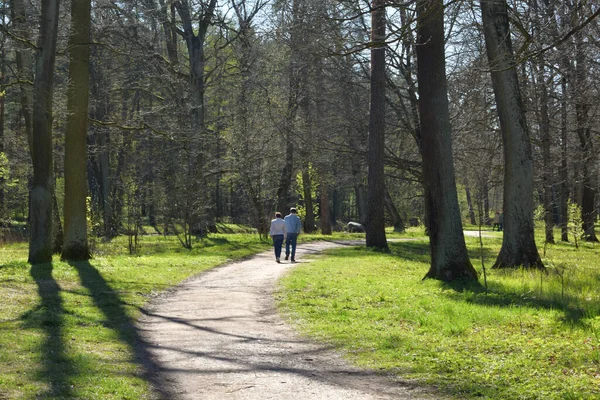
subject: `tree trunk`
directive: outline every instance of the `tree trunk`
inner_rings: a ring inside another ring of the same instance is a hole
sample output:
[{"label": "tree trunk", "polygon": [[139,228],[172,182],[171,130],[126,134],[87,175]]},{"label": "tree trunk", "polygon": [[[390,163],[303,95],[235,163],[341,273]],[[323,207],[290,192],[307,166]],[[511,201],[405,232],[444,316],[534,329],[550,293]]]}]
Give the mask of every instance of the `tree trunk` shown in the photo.
[{"label": "tree trunk", "polygon": [[327,173],[321,170],[320,178],[319,190],[320,196],[320,205],[319,209],[320,213],[321,231],[323,235],[332,235],[332,227],[330,211],[328,179]]},{"label": "tree trunk", "polygon": [[[166,46],[167,54],[172,67],[178,64],[177,40],[174,19],[175,15],[175,7],[173,3],[171,3],[169,9],[164,0],[159,0],[160,9],[159,12],[159,20],[162,25]],[[172,19],[169,20],[168,10],[170,10]]]},{"label": "tree trunk", "polygon": [[448,103],[445,64],[443,0],[418,0],[417,5],[418,20],[417,35],[417,57],[418,63],[417,74],[419,98],[420,130],[423,146],[423,178],[425,189],[425,199],[429,231],[431,258],[431,265],[426,277],[447,281],[460,280],[477,280],[477,273],[469,260],[463,233],[454,173],[452,150],[450,118]]},{"label": "tree trunk", "polygon": [[284,165],[281,172],[277,195],[278,202],[277,209],[284,215],[289,212],[289,195],[294,168],[294,155],[295,147],[294,143],[295,131],[295,122],[302,97],[302,91],[306,89],[303,84],[303,77],[307,74],[304,67],[305,61],[301,49],[303,45],[302,28],[303,17],[301,0],[292,0],[292,18],[290,30],[290,57],[288,70],[289,86],[288,101],[283,135],[285,142],[285,150]]},{"label": "tree trunk", "polygon": [[358,220],[361,224],[366,225],[367,215],[367,197],[365,191],[362,162],[361,162],[364,158],[364,152],[359,149],[355,141],[352,137],[352,132],[348,132],[350,137],[349,144],[351,149],[354,150],[355,154],[351,155],[351,170],[356,203],[356,211],[358,218]]},{"label": "tree trunk", "polygon": [[[24,44],[18,41],[15,46],[16,55],[15,53],[18,79],[20,83],[20,98],[22,113],[26,130],[26,136],[29,147],[30,155],[33,158],[32,150],[33,146],[33,124],[32,120],[33,100],[33,96],[32,85],[25,83],[34,81],[32,69],[31,68],[32,62],[32,57],[31,50]],[[11,4],[12,18],[14,22],[14,28],[15,34],[27,40],[30,37],[25,8],[23,4],[23,0],[12,0]]]},{"label": "tree trunk", "polygon": [[465,191],[468,209],[470,223],[473,225],[477,223],[472,199],[471,190],[470,186],[466,183],[465,184]]},{"label": "tree trunk", "polygon": [[52,210],[53,204],[52,197],[54,189],[52,149],[52,105],[55,61],[59,11],[59,0],[42,1],[40,34],[36,64],[36,75],[34,83],[33,124],[33,135],[34,139],[32,143],[33,165],[33,177],[30,195],[30,232],[29,255],[28,261],[32,264],[50,262],[52,261]]},{"label": "tree trunk", "polygon": [[575,72],[575,96],[576,128],[580,143],[580,147],[582,168],[582,188],[581,209],[583,222],[584,240],[591,242],[599,242],[595,232],[595,222],[597,214],[595,200],[595,186],[594,177],[592,173],[595,163],[595,155],[593,147],[593,139],[591,130],[590,105],[589,94],[586,89],[588,80],[587,75],[587,60],[583,49],[584,41],[582,31],[575,32],[576,63]]},{"label": "tree trunk", "polygon": [[480,0],[488,59],[503,139],[505,168],[504,177],[504,231],[502,247],[493,268],[509,268],[518,267],[545,269],[540,258],[535,242],[533,216],[533,165],[530,140],[520,93],[510,35],[507,5],[505,0]]},{"label": "tree trunk", "polygon": [[90,258],[87,234],[87,184],[86,180],[87,146],[86,141],[88,122],[89,81],[90,31],[90,22],[91,0],[71,0],[71,34],[69,40],[69,53],[70,57],[69,74],[69,83],[67,95],[67,123],[65,139],[65,171],[64,232],[64,243],[62,251],[62,259],[69,260],[86,260]]},{"label": "tree trunk", "polygon": [[395,205],[387,187],[386,186],[385,193],[385,206],[388,213],[392,221],[395,232],[405,232],[405,225],[403,220]]},{"label": "tree trunk", "polygon": [[538,60],[538,80],[539,100],[540,104],[539,109],[539,127],[541,136],[542,158],[543,203],[544,211],[545,233],[545,239],[546,243],[554,243],[553,193],[552,193],[554,184],[552,177],[551,152],[550,125],[550,121],[548,109],[549,98],[545,75],[545,66],[544,57],[540,56]]},{"label": "tree trunk", "polygon": [[[58,202],[55,189],[52,194],[52,248],[53,254],[61,254],[63,247],[64,237]],[[54,189],[55,187],[55,181],[54,183]]]},{"label": "tree trunk", "polygon": [[[5,95],[0,93],[0,168],[2,168],[2,164],[5,159],[4,154],[5,106]],[[7,220],[7,217],[5,207],[5,178],[0,170],[0,228],[2,228]],[[0,84],[2,88],[6,82],[6,38],[3,36],[0,51]],[[3,2],[2,9],[2,24],[6,25],[6,4]]]},{"label": "tree trunk", "polygon": [[285,140],[286,140],[285,149],[284,166],[281,173],[277,194],[277,210],[281,212],[283,216],[289,212],[289,202],[288,198],[290,189],[293,170],[294,158],[294,149],[292,129],[292,123],[289,117],[288,118]]},{"label": "tree trunk", "polygon": [[315,220],[313,203],[312,192],[312,185],[308,161],[303,163],[302,173],[303,195],[304,205],[306,213],[303,224],[305,233],[311,233],[315,231]]},{"label": "tree trunk", "polygon": [[388,250],[385,229],[384,211],[385,207],[384,162],[385,144],[385,68],[386,62],[385,58],[386,48],[385,40],[386,28],[386,15],[385,0],[373,0],[371,14],[372,22],[371,53],[371,76],[370,80],[371,98],[369,125],[368,154],[367,158],[368,166],[368,214],[365,222],[366,232],[366,246],[370,247]]},{"label": "tree trunk", "polygon": [[485,218],[482,224],[491,225],[490,212],[490,208],[489,187],[488,180],[486,179],[485,178],[482,187],[483,206],[484,218]]},{"label": "tree trunk", "polygon": [[[180,17],[183,28],[182,35],[186,43],[189,60],[189,77],[191,96],[191,131],[186,144],[188,151],[187,166],[188,182],[197,183],[204,189],[208,187],[208,182],[204,170],[206,165],[210,141],[206,131],[206,106],[205,101],[206,81],[206,61],[204,46],[209,29],[212,24],[218,0],[200,1],[199,16],[195,13],[188,1],[174,1],[173,3]],[[210,201],[209,195],[202,201],[188,202],[189,205],[197,203],[188,211],[190,218],[196,219],[203,214],[202,223],[206,226],[215,226],[214,203]],[[188,190],[186,197],[197,195],[194,190]],[[191,185],[188,189],[192,189]]]},{"label": "tree trunk", "polygon": [[567,80],[565,76],[563,76],[561,84],[562,94],[560,110],[561,118],[561,144],[560,189],[560,204],[561,226],[561,241],[565,242],[569,242],[568,235],[568,219],[569,186],[568,169],[568,120],[567,97]]},{"label": "tree trunk", "polygon": [[186,42],[188,52],[190,68],[190,81],[192,92],[192,129],[195,134],[202,133],[205,127],[205,76],[205,63],[204,44],[208,31],[213,19],[217,2],[216,0],[211,0],[206,4],[202,3],[201,14],[199,18],[199,23],[196,27],[192,19],[192,11],[188,2],[176,1],[173,3],[179,14],[183,25],[183,37]]}]

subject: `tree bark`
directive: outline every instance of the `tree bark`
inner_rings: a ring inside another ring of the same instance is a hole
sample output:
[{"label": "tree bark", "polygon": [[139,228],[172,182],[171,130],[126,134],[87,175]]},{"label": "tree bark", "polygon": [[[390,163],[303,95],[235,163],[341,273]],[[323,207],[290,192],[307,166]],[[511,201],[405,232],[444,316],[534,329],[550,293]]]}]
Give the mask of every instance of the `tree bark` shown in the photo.
[{"label": "tree bark", "polygon": [[545,75],[545,66],[544,57],[540,56],[537,63],[538,75],[538,80],[537,84],[539,93],[539,126],[541,137],[542,159],[543,202],[544,211],[545,233],[545,239],[546,243],[554,243],[553,194],[553,189],[554,183],[552,177],[551,154],[550,121],[548,107],[549,98]]},{"label": "tree bark", "polygon": [[561,83],[562,95],[560,108],[561,120],[561,149],[560,184],[560,204],[561,226],[561,241],[565,242],[569,242],[568,235],[568,210],[569,194],[568,161],[568,124],[567,81],[566,76],[563,76]]},{"label": "tree bark", "polygon": [[[4,151],[5,125],[5,94],[0,91],[0,155],[3,156]],[[3,227],[7,219],[5,207],[5,177],[0,174],[0,228]],[[6,38],[3,36],[0,51],[0,84],[2,88],[6,82]],[[6,5],[3,1],[2,8],[2,24],[6,25]],[[4,160],[4,157],[1,157],[0,163]],[[0,168],[2,167],[1,163]]]},{"label": "tree bark", "polygon": [[392,221],[393,226],[395,232],[405,232],[405,226],[404,221],[402,218],[395,205],[387,187],[386,186],[385,193],[385,206],[388,213]]},{"label": "tree bark", "polygon": [[90,30],[91,0],[71,0],[71,34],[69,40],[69,53],[70,57],[69,74],[69,83],[67,95],[67,121],[65,141],[65,164],[64,241],[61,258],[67,260],[86,260],[90,258],[87,234],[87,183],[86,179],[87,149],[86,141],[88,121],[89,83]]},{"label": "tree bark", "polygon": [[473,205],[472,195],[471,193],[471,189],[467,182],[466,184],[465,182],[465,191],[467,203],[468,208],[469,220],[472,225],[476,225],[477,222]]},{"label": "tree bark", "polygon": [[447,281],[462,280],[477,280],[477,273],[469,260],[463,233],[454,173],[452,150],[450,118],[447,94],[447,83],[445,71],[444,27],[443,0],[418,0],[417,5],[418,20],[417,31],[417,74],[419,98],[420,128],[423,156],[423,178],[425,189],[425,199],[429,231],[431,258],[430,268],[425,277]]},{"label": "tree bark", "polygon": [[385,143],[385,68],[386,62],[385,58],[386,48],[385,40],[386,28],[385,0],[373,0],[371,15],[372,21],[371,50],[371,75],[370,82],[371,96],[367,162],[368,160],[368,212],[366,222],[366,246],[386,250],[388,249],[385,231],[384,211],[385,207],[384,163]]},{"label": "tree bark", "polygon": [[[20,101],[26,132],[26,136],[29,147],[30,156],[33,158],[32,147],[33,149],[33,121],[32,123],[33,98],[32,83],[34,82],[33,73],[31,69],[32,61],[32,56],[31,49],[20,41],[15,44],[15,54],[17,70],[17,76],[20,83]],[[16,35],[28,41],[30,36],[27,21],[26,11],[22,0],[11,0],[11,15],[14,22],[14,30]]]},{"label": "tree bark", "polygon": [[587,59],[583,49],[584,43],[582,32],[578,30],[575,34],[576,65],[575,70],[575,101],[576,127],[577,134],[580,142],[580,146],[582,169],[582,188],[581,209],[583,222],[584,240],[591,242],[599,242],[595,232],[595,222],[597,214],[595,200],[595,184],[592,172],[596,157],[594,152],[592,135],[591,131],[590,102],[588,98],[590,95],[586,89],[588,77],[587,76]]},{"label": "tree bark", "polygon": [[36,64],[36,75],[34,85],[33,120],[33,140],[32,144],[33,166],[33,177],[30,195],[30,232],[29,255],[28,261],[32,264],[52,262],[52,211],[53,203],[52,198],[54,187],[52,149],[52,105],[55,61],[59,11],[59,0],[42,1],[40,34]]},{"label": "tree bark", "polygon": [[199,18],[199,22],[196,28],[192,20],[192,11],[188,1],[174,1],[174,5],[178,12],[182,21],[183,27],[183,37],[186,42],[188,52],[190,67],[190,82],[192,89],[192,129],[194,133],[203,133],[205,126],[205,62],[204,44],[208,31],[213,19],[217,2],[216,0],[210,0],[207,4],[203,4],[202,11]]},{"label": "tree bark", "polygon": [[[169,9],[164,0],[159,0],[160,9],[159,12],[159,20],[162,26],[165,39],[167,54],[171,65],[174,66],[178,64],[178,58],[176,34],[174,21],[175,11],[175,5],[171,2]],[[172,19],[169,20],[168,10],[170,10]]]},{"label": "tree bark", "polygon": [[511,268],[518,267],[545,269],[539,255],[534,238],[533,207],[533,165],[529,132],[527,125],[518,82],[509,30],[508,10],[506,0],[480,0],[486,47],[503,140],[505,169],[504,176],[504,235],[501,249],[493,268]]},{"label": "tree bark", "polygon": [[[303,223],[305,233],[311,233],[315,231],[315,220],[313,203],[312,192],[312,182],[309,167],[309,162],[303,162],[302,175],[303,194],[304,206],[306,213]],[[303,156],[308,157],[307,153]]]},{"label": "tree bark", "polygon": [[327,173],[325,171],[321,171],[320,176],[319,190],[320,196],[320,207],[319,207],[321,226],[321,233],[324,235],[332,235],[332,227],[330,209],[328,179]]}]

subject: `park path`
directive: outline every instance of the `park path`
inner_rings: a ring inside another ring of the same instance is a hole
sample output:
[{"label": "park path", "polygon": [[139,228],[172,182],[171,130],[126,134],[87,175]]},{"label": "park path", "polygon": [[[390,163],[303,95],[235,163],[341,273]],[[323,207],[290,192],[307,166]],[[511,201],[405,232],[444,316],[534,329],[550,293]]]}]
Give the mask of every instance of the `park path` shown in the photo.
[{"label": "park path", "polygon": [[[397,378],[386,377],[352,367],[334,349],[323,344],[318,344],[299,335],[284,321],[275,308],[274,293],[279,278],[295,265],[287,262],[276,264],[271,251],[259,254],[247,260],[224,265],[201,274],[148,304],[144,317],[139,322],[139,328],[153,358],[155,382],[160,382],[162,397],[172,399],[237,399],[275,400],[350,399],[370,400],[379,399],[423,399],[436,397]],[[325,249],[354,243],[319,242],[299,245],[296,257],[299,263],[306,262]]]}]

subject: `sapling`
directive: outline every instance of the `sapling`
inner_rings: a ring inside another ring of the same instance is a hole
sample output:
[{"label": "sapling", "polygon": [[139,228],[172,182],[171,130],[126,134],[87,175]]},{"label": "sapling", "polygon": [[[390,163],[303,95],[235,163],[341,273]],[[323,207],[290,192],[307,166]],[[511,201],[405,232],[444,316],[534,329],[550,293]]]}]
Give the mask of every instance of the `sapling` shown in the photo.
[{"label": "sapling", "polygon": [[575,242],[575,247],[578,248],[579,240],[583,234],[583,221],[582,217],[581,208],[575,203],[569,200],[568,209],[568,229],[572,232]]}]

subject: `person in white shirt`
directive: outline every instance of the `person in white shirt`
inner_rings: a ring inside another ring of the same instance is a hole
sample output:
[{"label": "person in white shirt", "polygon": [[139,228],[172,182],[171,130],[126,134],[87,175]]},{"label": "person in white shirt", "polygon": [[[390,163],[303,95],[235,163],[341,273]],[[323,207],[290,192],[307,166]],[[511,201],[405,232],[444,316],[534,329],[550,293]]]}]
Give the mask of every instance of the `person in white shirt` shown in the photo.
[{"label": "person in white shirt", "polygon": [[297,238],[300,232],[301,227],[301,223],[300,219],[297,215],[297,211],[295,207],[290,209],[290,214],[284,218],[285,223],[286,241],[286,253],[285,260],[288,260],[290,253],[290,245],[291,247],[291,262],[295,262],[295,258],[296,246]]},{"label": "person in white shirt", "polygon": [[271,222],[270,231],[269,233],[272,238],[273,242],[276,260],[277,263],[280,263],[280,259],[282,247],[285,235],[285,223],[280,212],[275,212],[275,218]]}]

